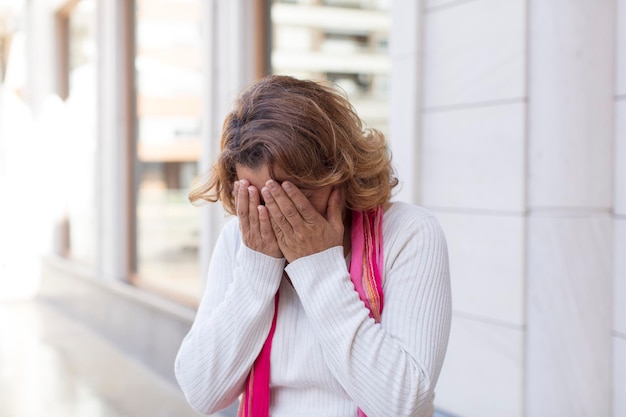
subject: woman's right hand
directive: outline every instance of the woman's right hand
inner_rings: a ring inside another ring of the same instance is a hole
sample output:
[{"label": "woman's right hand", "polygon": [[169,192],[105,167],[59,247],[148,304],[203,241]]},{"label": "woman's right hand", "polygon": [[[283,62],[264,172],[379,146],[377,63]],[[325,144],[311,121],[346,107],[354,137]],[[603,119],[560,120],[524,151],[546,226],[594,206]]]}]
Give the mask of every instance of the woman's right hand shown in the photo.
[{"label": "woman's right hand", "polygon": [[244,244],[251,249],[269,256],[276,258],[280,258],[285,257],[280,249],[273,229],[270,220],[268,210],[260,203],[260,191],[244,179],[234,182],[234,191],[237,215],[239,219],[240,230]]}]

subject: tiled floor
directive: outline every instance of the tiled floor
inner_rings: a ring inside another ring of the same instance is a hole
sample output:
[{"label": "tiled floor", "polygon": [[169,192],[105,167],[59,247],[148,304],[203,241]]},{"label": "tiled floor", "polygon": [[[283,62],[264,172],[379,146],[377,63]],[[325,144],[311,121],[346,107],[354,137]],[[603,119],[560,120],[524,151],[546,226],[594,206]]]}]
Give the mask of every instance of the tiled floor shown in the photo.
[{"label": "tiled floor", "polygon": [[0,302],[0,416],[5,417],[187,417],[198,416],[187,404],[176,387],[131,358],[125,355],[90,330],[47,305],[36,301]]}]

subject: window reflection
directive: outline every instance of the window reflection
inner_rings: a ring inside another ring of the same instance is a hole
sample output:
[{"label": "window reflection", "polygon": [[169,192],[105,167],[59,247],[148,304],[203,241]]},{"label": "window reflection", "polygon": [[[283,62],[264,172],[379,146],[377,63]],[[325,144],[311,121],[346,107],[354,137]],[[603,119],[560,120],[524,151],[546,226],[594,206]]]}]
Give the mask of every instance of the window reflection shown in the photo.
[{"label": "window reflection", "polygon": [[201,0],[136,0],[136,38],[137,120],[138,124],[137,155],[138,187],[137,192],[137,271],[136,284],[161,292],[190,304],[195,303],[200,294],[201,282],[198,262],[199,210],[189,203],[187,196],[191,182],[197,173],[197,163],[200,153],[202,75],[200,62],[201,34]]},{"label": "window reflection", "polygon": [[388,40],[390,20],[390,0],[274,0],[271,12],[273,45],[271,58],[273,73],[319,80],[326,79],[337,83],[345,90],[360,116],[370,126],[388,133],[388,105],[390,60],[388,54]]}]

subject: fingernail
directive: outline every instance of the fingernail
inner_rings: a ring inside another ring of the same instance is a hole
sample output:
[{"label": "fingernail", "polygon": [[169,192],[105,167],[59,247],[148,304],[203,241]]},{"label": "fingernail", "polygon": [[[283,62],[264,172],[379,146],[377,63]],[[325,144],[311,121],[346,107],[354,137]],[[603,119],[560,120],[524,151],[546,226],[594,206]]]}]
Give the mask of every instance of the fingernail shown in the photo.
[{"label": "fingernail", "polygon": [[286,181],[282,183],[283,190],[284,189],[288,191],[292,189],[292,184],[289,182]]},{"label": "fingernail", "polygon": [[250,186],[246,189],[248,189],[248,192],[251,196],[254,190],[254,187],[252,186]]},{"label": "fingernail", "polygon": [[276,182],[272,180],[268,180],[266,183],[267,187],[272,190],[276,188]]}]

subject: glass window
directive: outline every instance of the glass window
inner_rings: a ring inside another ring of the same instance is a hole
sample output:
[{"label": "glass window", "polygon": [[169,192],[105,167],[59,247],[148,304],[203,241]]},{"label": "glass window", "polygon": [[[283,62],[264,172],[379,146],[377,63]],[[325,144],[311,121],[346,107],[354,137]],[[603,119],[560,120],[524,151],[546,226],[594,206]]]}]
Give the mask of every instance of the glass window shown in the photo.
[{"label": "glass window", "polygon": [[190,204],[187,198],[191,182],[197,174],[197,163],[200,153],[202,76],[201,67],[201,0],[136,0],[136,56],[137,150],[137,259],[137,273],[133,281],[137,285],[163,293],[180,301],[195,304],[201,292],[202,283],[198,258],[200,210]]},{"label": "glass window", "polygon": [[95,188],[95,163],[97,144],[97,87],[96,72],[97,68],[96,11],[96,0],[79,0],[64,18],[67,31],[66,71],[67,77],[62,95],[65,100],[65,110],[69,121],[66,132],[67,136],[55,138],[65,150],[64,167],[65,174],[63,183],[67,186],[64,193],[66,202],[66,222],[61,222],[60,226],[66,239],[66,254],[70,259],[89,264],[95,264],[97,250]]},{"label": "glass window", "polygon": [[271,59],[273,73],[290,75],[315,80],[326,79],[336,82],[345,90],[360,116],[367,124],[388,134],[388,105],[390,70],[390,60],[388,54],[388,40],[390,20],[390,0],[275,0],[271,7],[272,35],[273,41]]},{"label": "glass window", "polygon": [[10,45],[11,36],[9,32],[6,30],[4,20],[5,22],[6,16],[0,15],[0,83],[3,83],[5,76]]}]

